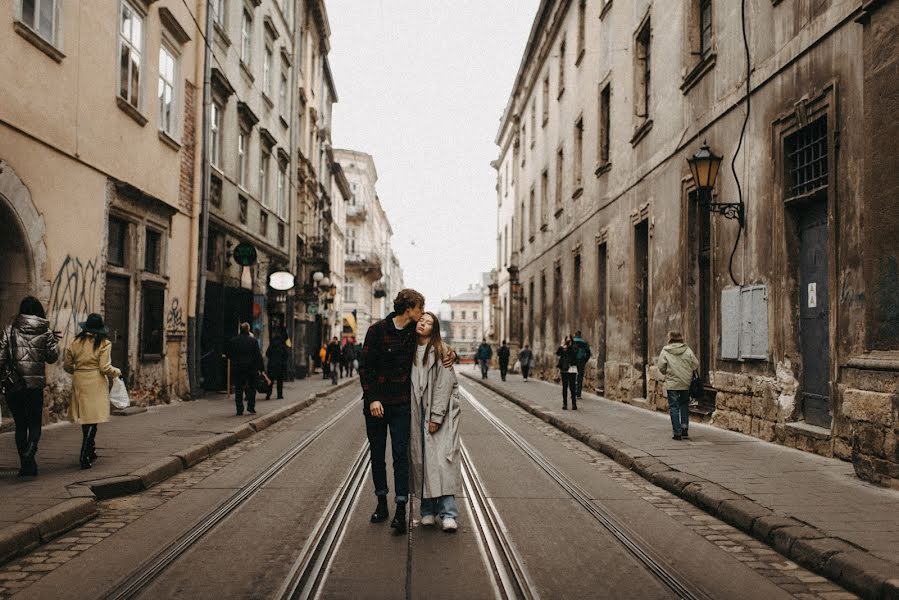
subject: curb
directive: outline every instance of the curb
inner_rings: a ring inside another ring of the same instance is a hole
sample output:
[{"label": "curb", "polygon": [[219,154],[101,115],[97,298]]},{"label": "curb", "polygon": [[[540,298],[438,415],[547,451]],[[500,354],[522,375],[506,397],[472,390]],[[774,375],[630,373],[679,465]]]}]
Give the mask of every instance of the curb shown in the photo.
[{"label": "curb", "polygon": [[319,400],[359,382],[358,376],[346,380],[323,391],[311,394],[305,399],[271,412],[257,419],[243,424],[232,431],[220,434],[142,467],[128,474],[66,486],[71,498],[25,519],[19,523],[0,529],[0,566],[33,550],[72,529],[98,516],[97,501],[135,493],[146,490],[191,467],[221,451],[314,404]]},{"label": "curb", "polygon": [[864,598],[899,600],[899,569],[895,564],[877,557],[865,550],[789,516],[777,513],[748,498],[704,478],[679,471],[645,452],[606,435],[577,424],[570,423],[540,405],[532,404],[493,384],[462,373],[465,377],[510,401],[538,418],[607,456],[656,485],[686,500],[712,515],[769,545],[783,555],[806,568],[839,584]]}]

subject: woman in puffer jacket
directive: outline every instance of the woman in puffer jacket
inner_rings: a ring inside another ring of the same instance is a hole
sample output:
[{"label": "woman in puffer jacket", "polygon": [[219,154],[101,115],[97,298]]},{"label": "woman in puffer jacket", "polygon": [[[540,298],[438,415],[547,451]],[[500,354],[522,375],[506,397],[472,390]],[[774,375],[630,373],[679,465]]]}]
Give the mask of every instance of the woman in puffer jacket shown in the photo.
[{"label": "woman in puffer jacket", "polygon": [[50,329],[43,306],[36,297],[28,296],[22,300],[18,314],[0,336],[0,360],[9,361],[23,379],[24,389],[9,392],[7,402],[15,420],[15,439],[21,466],[18,476],[36,476],[38,472],[37,464],[35,459],[41,434],[43,410],[43,392],[46,384],[45,365],[55,363],[59,356],[57,336]]}]

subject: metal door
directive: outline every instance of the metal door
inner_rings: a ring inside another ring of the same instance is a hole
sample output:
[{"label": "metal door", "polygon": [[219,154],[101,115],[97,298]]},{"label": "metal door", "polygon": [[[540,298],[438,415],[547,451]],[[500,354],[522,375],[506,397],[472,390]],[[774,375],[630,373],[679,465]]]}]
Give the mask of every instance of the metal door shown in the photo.
[{"label": "metal door", "polygon": [[641,397],[647,398],[647,366],[649,362],[649,347],[648,340],[649,330],[648,317],[649,309],[648,305],[649,295],[649,234],[647,221],[643,221],[635,226],[635,297],[637,301],[636,312],[637,321],[636,326],[636,347],[639,354],[638,358],[641,382],[640,383]]},{"label": "metal door", "polygon": [[121,369],[124,378],[127,378],[129,372],[128,357],[129,338],[128,333],[130,298],[130,281],[128,277],[107,276],[105,295],[105,321],[109,329],[109,338],[112,343],[111,356],[112,365]]},{"label": "metal door", "polygon": [[827,206],[826,201],[816,201],[800,208],[799,217],[800,258],[799,262],[800,344],[802,359],[801,390],[805,420],[811,424],[829,428],[831,421],[829,406],[829,310],[828,301]]}]

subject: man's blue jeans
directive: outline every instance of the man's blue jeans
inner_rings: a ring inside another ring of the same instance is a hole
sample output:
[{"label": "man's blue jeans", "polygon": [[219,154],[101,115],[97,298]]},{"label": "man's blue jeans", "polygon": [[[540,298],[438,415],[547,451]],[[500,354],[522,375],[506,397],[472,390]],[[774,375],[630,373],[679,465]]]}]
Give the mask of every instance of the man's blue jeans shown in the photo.
[{"label": "man's blue jeans", "polygon": [[690,401],[689,390],[667,390],[667,395],[669,407],[669,412],[674,435],[681,435],[683,430],[687,430],[689,426],[689,403]]},{"label": "man's blue jeans", "polygon": [[479,361],[481,369],[482,378],[487,378],[488,368],[488,359],[479,359]]},{"label": "man's blue jeans", "polygon": [[386,450],[388,430],[391,438],[396,503],[406,503],[409,493],[409,452],[411,416],[411,405],[385,405],[383,418],[373,417],[366,406],[364,412],[367,436],[370,444],[372,475],[376,496],[386,496],[389,491],[386,472]]},{"label": "man's blue jeans", "polygon": [[438,498],[424,498],[421,502],[421,516],[438,516],[442,519],[449,518],[457,519],[460,515],[453,495],[445,495]]}]

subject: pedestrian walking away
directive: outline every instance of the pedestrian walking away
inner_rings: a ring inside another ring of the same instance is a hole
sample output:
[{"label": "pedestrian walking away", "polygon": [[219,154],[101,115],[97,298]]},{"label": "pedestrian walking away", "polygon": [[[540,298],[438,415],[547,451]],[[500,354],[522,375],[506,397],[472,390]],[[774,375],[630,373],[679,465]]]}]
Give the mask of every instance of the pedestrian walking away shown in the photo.
[{"label": "pedestrian walking away", "polygon": [[[391,528],[396,535],[406,533],[406,508],[409,492],[409,442],[411,431],[411,369],[416,350],[416,324],[423,314],[424,298],[418,291],[403,288],[393,302],[394,310],[388,316],[370,326],[367,332],[361,354],[364,367],[359,374],[363,390],[363,412],[369,444],[372,475],[377,506],[371,517],[372,522],[384,522],[389,516],[387,501],[386,448],[388,432],[391,440],[396,508]],[[448,351],[442,363],[450,369],[456,353]]]},{"label": "pedestrian walking away", "polygon": [[328,379],[330,376],[330,366],[327,361],[327,354],[328,352],[326,343],[322,345],[319,351],[319,358],[322,370],[323,375],[322,379]]},{"label": "pedestrian walking away", "polygon": [[343,355],[346,365],[346,373],[348,377],[352,377],[354,375],[354,371],[357,365],[357,355],[354,341],[350,338],[345,345],[343,351]]},{"label": "pedestrian walking away", "polygon": [[289,359],[289,352],[284,335],[278,334],[271,342],[266,352],[267,366],[267,374],[272,383],[267,391],[266,400],[271,399],[272,388],[276,387],[277,394],[276,399],[283,399],[283,385]]},{"label": "pedestrian walking away", "polygon": [[526,343],[518,355],[518,360],[520,364],[524,382],[528,381],[530,371],[534,365],[534,356],[527,343]]},{"label": "pedestrian walking away", "polygon": [[257,380],[264,367],[262,355],[256,340],[250,333],[250,323],[240,323],[240,333],[229,340],[226,353],[231,362],[231,379],[234,392],[236,409],[236,416],[244,415],[244,398],[246,401],[246,411],[250,414],[256,414],[255,403]]},{"label": "pedestrian walking away", "polygon": [[559,370],[562,383],[563,404],[562,405],[563,410],[567,410],[567,401],[569,389],[571,391],[572,410],[577,410],[576,380],[577,376],[576,355],[576,351],[571,336],[566,336],[561,345],[557,350],[556,354],[559,358],[557,364]]},{"label": "pedestrian walking away", "polygon": [[119,378],[122,374],[119,369],[111,365],[111,353],[112,343],[107,339],[108,331],[100,314],[91,313],[85,322],[80,323],[81,331],[66,351],[63,365],[66,372],[73,375],[72,393],[69,409],[69,417],[72,422],[81,424],[83,437],[79,460],[82,469],[89,469],[98,458],[96,451],[96,438],[99,424],[109,421],[109,378]]},{"label": "pedestrian walking away", "polygon": [[340,365],[341,351],[338,339],[335,335],[326,348],[326,360],[330,369],[330,376],[333,384],[336,384],[338,380],[338,369]]},{"label": "pedestrian walking away", "polygon": [[441,337],[439,320],[433,313],[425,312],[416,325],[417,347],[412,369],[411,385],[412,389],[411,415],[412,429],[410,445],[412,486],[421,499],[421,525],[432,526],[440,519],[443,532],[457,531],[459,513],[454,497],[461,492],[461,449],[459,433],[461,407],[456,374],[441,363],[446,353]]},{"label": "pedestrian walking away", "polygon": [[476,358],[480,366],[482,379],[488,379],[488,374],[489,362],[492,357],[493,352],[489,344],[487,343],[486,338],[482,338],[482,343],[480,344],[476,353]]},{"label": "pedestrian walking away", "polygon": [[506,344],[506,340],[502,340],[502,344],[497,353],[501,377],[501,381],[506,381],[506,377],[508,369],[510,354],[510,350]]},{"label": "pedestrian walking away", "polygon": [[577,330],[573,339],[573,343],[575,348],[577,376],[576,383],[576,394],[578,399],[582,398],[583,381],[587,364],[592,355],[591,349],[589,344],[582,336],[580,330]]},{"label": "pedestrian walking away", "polygon": [[20,461],[19,477],[38,475],[36,456],[41,435],[43,411],[43,395],[46,382],[45,365],[55,363],[59,356],[57,336],[50,329],[43,306],[36,297],[28,296],[21,301],[18,314],[0,334],[0,384],[15,422],[15,441]]},{"label": "pedestrian walking away", "polygon": [[693,351],[684,341],[683,335],[678,331],[668,331],[668,344],[663,347],[657,362],[658,369],[665,377],[665,384],[673,433],[673,439],[678,440],[689,437],[689,405],[690,399],[689,390],[693,373],[699,366],[699,362]]}]

